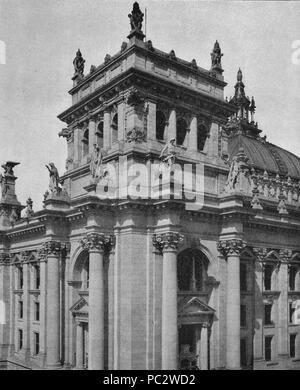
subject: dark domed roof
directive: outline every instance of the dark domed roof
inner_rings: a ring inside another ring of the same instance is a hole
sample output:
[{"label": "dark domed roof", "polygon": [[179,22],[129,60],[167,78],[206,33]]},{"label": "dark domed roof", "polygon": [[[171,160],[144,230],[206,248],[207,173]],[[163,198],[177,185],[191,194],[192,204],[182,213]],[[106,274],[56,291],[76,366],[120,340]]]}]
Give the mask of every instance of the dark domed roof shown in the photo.
[{"label": "dark domed roof", "polygon": [[258,139],[241,134],[237,134],[229,138],[229,146],[228,144],[229,156],[231,157],[237,154],[240,147],[244,149],[245,153],[249,159],[249,163],[256,168],[269,173],[272,173],[290,177],[300,179],[300,158],[293,154],[275,145],[265,141],[262,139]]}]

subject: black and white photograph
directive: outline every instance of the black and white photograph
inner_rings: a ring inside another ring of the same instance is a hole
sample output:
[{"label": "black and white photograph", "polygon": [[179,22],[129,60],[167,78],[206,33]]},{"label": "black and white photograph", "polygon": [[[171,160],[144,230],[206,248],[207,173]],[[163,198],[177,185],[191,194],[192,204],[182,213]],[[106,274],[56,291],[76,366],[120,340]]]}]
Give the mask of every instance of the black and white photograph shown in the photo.
[{"label": "black and white photograph", "polygon": [[200,384],[201,371],[300,371],[300,1],[111,0],[0,0],[0,371],[68,371],[68,377],[84,375],[83,371],[99,371],[98,384],[125,385],[132,388],[142,384]]}]

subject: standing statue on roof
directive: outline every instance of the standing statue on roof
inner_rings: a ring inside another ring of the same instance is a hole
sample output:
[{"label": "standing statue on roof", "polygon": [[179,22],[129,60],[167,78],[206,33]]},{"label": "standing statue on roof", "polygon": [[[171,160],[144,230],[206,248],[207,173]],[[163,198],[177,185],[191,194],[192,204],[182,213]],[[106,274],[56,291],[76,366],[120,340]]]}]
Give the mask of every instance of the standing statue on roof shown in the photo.
[{"label": "standing statue on roof", "polygon": [[213,52],[212,50],[211,57],[211,61],[212,63],[211,68],[214,69],[222,69],[221,60],[221,59],[223,55],[221,52],[221,49],[219,44],[217,40],[214,45]]},{"label": "standing statue on roof", "polygon": [[136,1],[133,5],[133,9],[131,14],[128,15],[129,19],[130,19],[131,29],[133,30],[137,30],[141,31],[142,29],[142,25],[143,21],[144,13],[141,12],[139,5]]},{"label": "standing statue on roof", "polygon": [[49,188],[51,192],[60,192],[61,189],[59,185],[59,174],[57,169],[54,164],[55,163],[49,163],[49,167],[47,164],[46,167],[49,172],[49,178],[50,176],[49,183]]},{"label": "standing statue on roof", "polygon": [[78,49],[75,59],[74,58],[73,62],[75,73],[75,75],[78,75],[83,76],[84,71],[84,67],[85,61],[82,56],[80,49]]}]

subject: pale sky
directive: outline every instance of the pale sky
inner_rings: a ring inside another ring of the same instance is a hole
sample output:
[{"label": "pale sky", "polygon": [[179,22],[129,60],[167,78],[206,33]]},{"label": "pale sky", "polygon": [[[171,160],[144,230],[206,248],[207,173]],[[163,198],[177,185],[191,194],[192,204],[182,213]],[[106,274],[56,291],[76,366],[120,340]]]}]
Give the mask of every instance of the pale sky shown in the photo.
[{"label": "pale sky", "polygon": [[[43,196],[48,186],[48,173],[44,165],[53,161],[63,175],[66,158],[66,140],[58,137],[58,132],[66,126],[55,117],[71,105],[71,98],[67,92],[72,86],[73,60],[78,47],[86,60],[86,73],[92,64],[97,65],[102,63],[106,53],[115,54],[126,40],[130,29],[128,15],[132,8],[133,1],[75,0],[0,0],[0,40],[6,44],[6,64],[0,64],[0,164],[8,160],[22,162],[14,171],[18,177],[16,188],[19,200],[24,204],[29,195],[33,198],[35,211],[41,208]],[[293,41],[300,41],[300,2],[193,1],[141,0],[140,7],[144,10],[147,6],[147,39],[151,39],[154,46],[169,53],[172,48],[178,57],[188,60],[195,58],[200,67],[210,68],[210,55],[214,42],[218,40],[224,55],[222,60],[225,80],[228,84],[224,96],[232,96],[238,68],[242,68],[247,95],[255,97],[257,108],[256,119],[269,141],[300,155],[300,64],[292,63]]]}]

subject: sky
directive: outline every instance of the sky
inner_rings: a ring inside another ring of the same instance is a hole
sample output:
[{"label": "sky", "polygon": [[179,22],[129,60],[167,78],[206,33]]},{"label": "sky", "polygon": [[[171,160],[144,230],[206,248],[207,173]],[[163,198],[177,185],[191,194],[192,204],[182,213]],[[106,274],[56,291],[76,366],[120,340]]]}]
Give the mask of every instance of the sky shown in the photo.
[{"label": "sky", "polygon": [[[29,196],[33,199],[35,212],[42,207],[43,195],[48,186],[48,172],[44,165],[53,161],[60,173],[64,172],[67,149],[65,139],[58,137],[58,133],[65,126],[56,116],[71,105],[71,97],[68,93],[72,86],[73,60],[76,52],[79,47],[86,61],[86,73],[92,64],[97,66],[102,63],[106,54],[116,54],[129,33],[130,28],[128,16],[132,8],[133,1],[77,0],[0,0],[0,163],[10,160],[20,162],[15,171],[17,178],[16,189],[19,200],[24,204]],[[256,119],[268,140],[300,156],[300,52],[298,56],[295,48],[300,47],[300,2],[226,1],[196,1],[140,0],[141,10],[147,9],[147,39],[151,39],[154,46],[166,52],[175,49],[176,56],[191,61],[194,57],[200,67],[210,68],[210,55],[215,39],[219,41],[223,53],[222,62],[225,80],[228,84],[225,90],[225,97],[233,95],[237,71],[240,66],[243,72],[247,95],[255,97],[257,109]]]}]

